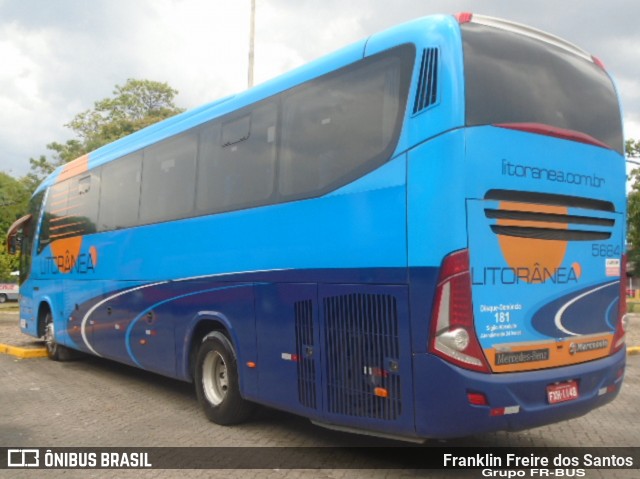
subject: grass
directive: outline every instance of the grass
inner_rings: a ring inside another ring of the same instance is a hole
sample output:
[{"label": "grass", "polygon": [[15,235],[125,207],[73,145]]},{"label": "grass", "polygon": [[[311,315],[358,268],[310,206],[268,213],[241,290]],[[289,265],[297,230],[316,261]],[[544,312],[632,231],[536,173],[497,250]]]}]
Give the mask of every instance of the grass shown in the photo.
[{"label": "grass", "polygon": [[634,300],[629,300],[628,298],[627,303],[627,311],[630,313],[640,313],[640,301]]}]

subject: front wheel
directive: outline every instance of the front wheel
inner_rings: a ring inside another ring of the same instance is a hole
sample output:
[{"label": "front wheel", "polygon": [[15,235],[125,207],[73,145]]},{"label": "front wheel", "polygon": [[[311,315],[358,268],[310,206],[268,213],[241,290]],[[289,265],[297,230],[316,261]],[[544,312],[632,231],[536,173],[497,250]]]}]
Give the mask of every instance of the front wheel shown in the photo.
[{"label": "front wheel", "polygon": [[0,303],[4,303],[6,302],[8,298],[6,294],[2,293],[1,295],[0,293]]},{"label": "front wheel", "polygon": [[224,425],[238,424],[246,420],[253,411],[254,405],[242,398],[240,394],[236,354],[232,344],[226,336],[220,332],[213,332],[204,338],[198,351],[195,372],[195,387],[198,400],[209,420],[217,424]]},{"label": "front wheel", "polygon": [[44,321],[44,339],[48,357],[52,360],[57,361],[67,361],[79,358],[79,353],[57,343],[55,337],[55,331],[53,319],[51,312],[47,312]]}]

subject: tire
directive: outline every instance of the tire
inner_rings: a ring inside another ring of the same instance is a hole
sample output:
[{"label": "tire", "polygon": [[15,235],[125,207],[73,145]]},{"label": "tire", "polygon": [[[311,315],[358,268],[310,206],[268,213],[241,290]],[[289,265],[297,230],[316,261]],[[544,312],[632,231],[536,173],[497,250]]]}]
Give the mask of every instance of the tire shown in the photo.
[{"label": "tire", "polygon": [[240,393],[236,353],[229,339],[222,332],[212,332],[204,338],[197,353],[195,372],[195,386],[197,398],[207,417],[211,421],[220,425],[229,425],[241,423],[248,419],[254,408],[254,404],[242,398]]},{"label": "tire", "polygon": [[48,358],[55,361],[68,361],[79,358],[79,354],[75,351],[57,343],[55,339],[55,332],[53,318],[51,312],[47,311],[44,320],[44,340]]},{"label": "tire", "polygon": [[8,298],[6,294],[2,293],[4,294],[0,294],[0,303],[4,303],[6,302]]}]

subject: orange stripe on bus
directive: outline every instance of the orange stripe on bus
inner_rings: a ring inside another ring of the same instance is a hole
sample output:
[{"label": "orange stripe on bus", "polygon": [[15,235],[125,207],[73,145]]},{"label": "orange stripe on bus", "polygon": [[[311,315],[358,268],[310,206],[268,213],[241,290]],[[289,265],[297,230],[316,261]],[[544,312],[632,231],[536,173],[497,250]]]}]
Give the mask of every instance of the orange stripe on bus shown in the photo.
[{"label": "orange stripe on bus", "polygon": [[90,155],[86,154],[66,164],[63,168],[60,174],[56,180],[56,183],[59,183],[76,175],[88,170],[88,161]]},{"label": "orange stripe on bus", "polygon": [[49,238],[52,239],[66,237],[76,236],[84,232],[81,230],[74,230],[76,231],[67,232],[53,235],[49,235]]},{"label": "orange stripe on bus", "polygon": [[80,222],[69,223],[61,225],[55,226],[50,227],[50,231],[58,230],[64,228],[80,225],[84,224],[83,223],[82,221],[78,221]]}]

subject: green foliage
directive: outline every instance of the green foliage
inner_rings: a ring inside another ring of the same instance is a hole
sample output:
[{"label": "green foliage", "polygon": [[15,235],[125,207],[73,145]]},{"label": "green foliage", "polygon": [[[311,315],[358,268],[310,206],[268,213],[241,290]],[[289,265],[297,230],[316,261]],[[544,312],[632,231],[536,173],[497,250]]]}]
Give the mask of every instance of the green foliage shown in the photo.
[{"label": "green foliage", "polygon": [[[627,225],[628,231],[627,235],[628,247],[628,260],[633,265],[640,265],[640,168],[634,168],[631,172],[629,178],[632,182],[631,190],[628,195],[627,204]],[[631,139],[626,141],[625,150],[627,158],[632,159],[640,159],[640,141]]]},{"label": "green foliage", "polygon": [[6,254],[6,246],[3,241],[0,245],[0,282],[12,283],[16,282],[18,278],[15,276],[11,276],[11,271],[17,271],[19,266],[19,256],[15,255],[10,255]]},{"label": "green foliage", "polygon": [[11,277],[9,273],[18,269],[18,257],[6,254],[5,241],[5,235],[8,229],[14,221],[22,216],[27,208],[30,192],[23,182],[17,180],[5,173],[0,172],[0,232],[2,232],[0,244],[0,281],[4,282],[17,279]]},{"label": "green foliage", "polygon": [[27,208],[30,193],[22,182],[1,171],[0,174],[0,231],[5,233],[14,221],[24,215]]},{"label": "green foliage", "polygon": [[628,158],[640,158],[640,140],[628,139],[625,144],[625,153]]},{"label": "green foliage", "polygon": [[77,115],[65,126],[74,131],[77,137],[64,143],[53,142],[47,145],[47,149],[53,152],[51,159],[43,155],[36,159],[30,158],[31,170],[24,180],[26,185],[31,191],[50,173],[57,167],[127,135],[179,113],[185,110],[175,106],[174,99],[178,92],[166,83],[147,80],[128,79],[124,85],[117,85],[113,92],[113,97],[103,99],[94,103],[94,107]]},{"label": "green foliage", "polygon": [[[66,126],[70,128],[79,136],[83,154],[183,111],[172,103],[178,92],[166,83],[144,80],[129,79],[123,86],[116,86],[112,98],[106,98],[95,103],[93,109],[80,113]],[[65,152],[64,147],[73,146],[55,144],[64,148],[56,150],[61,157]]]}]

